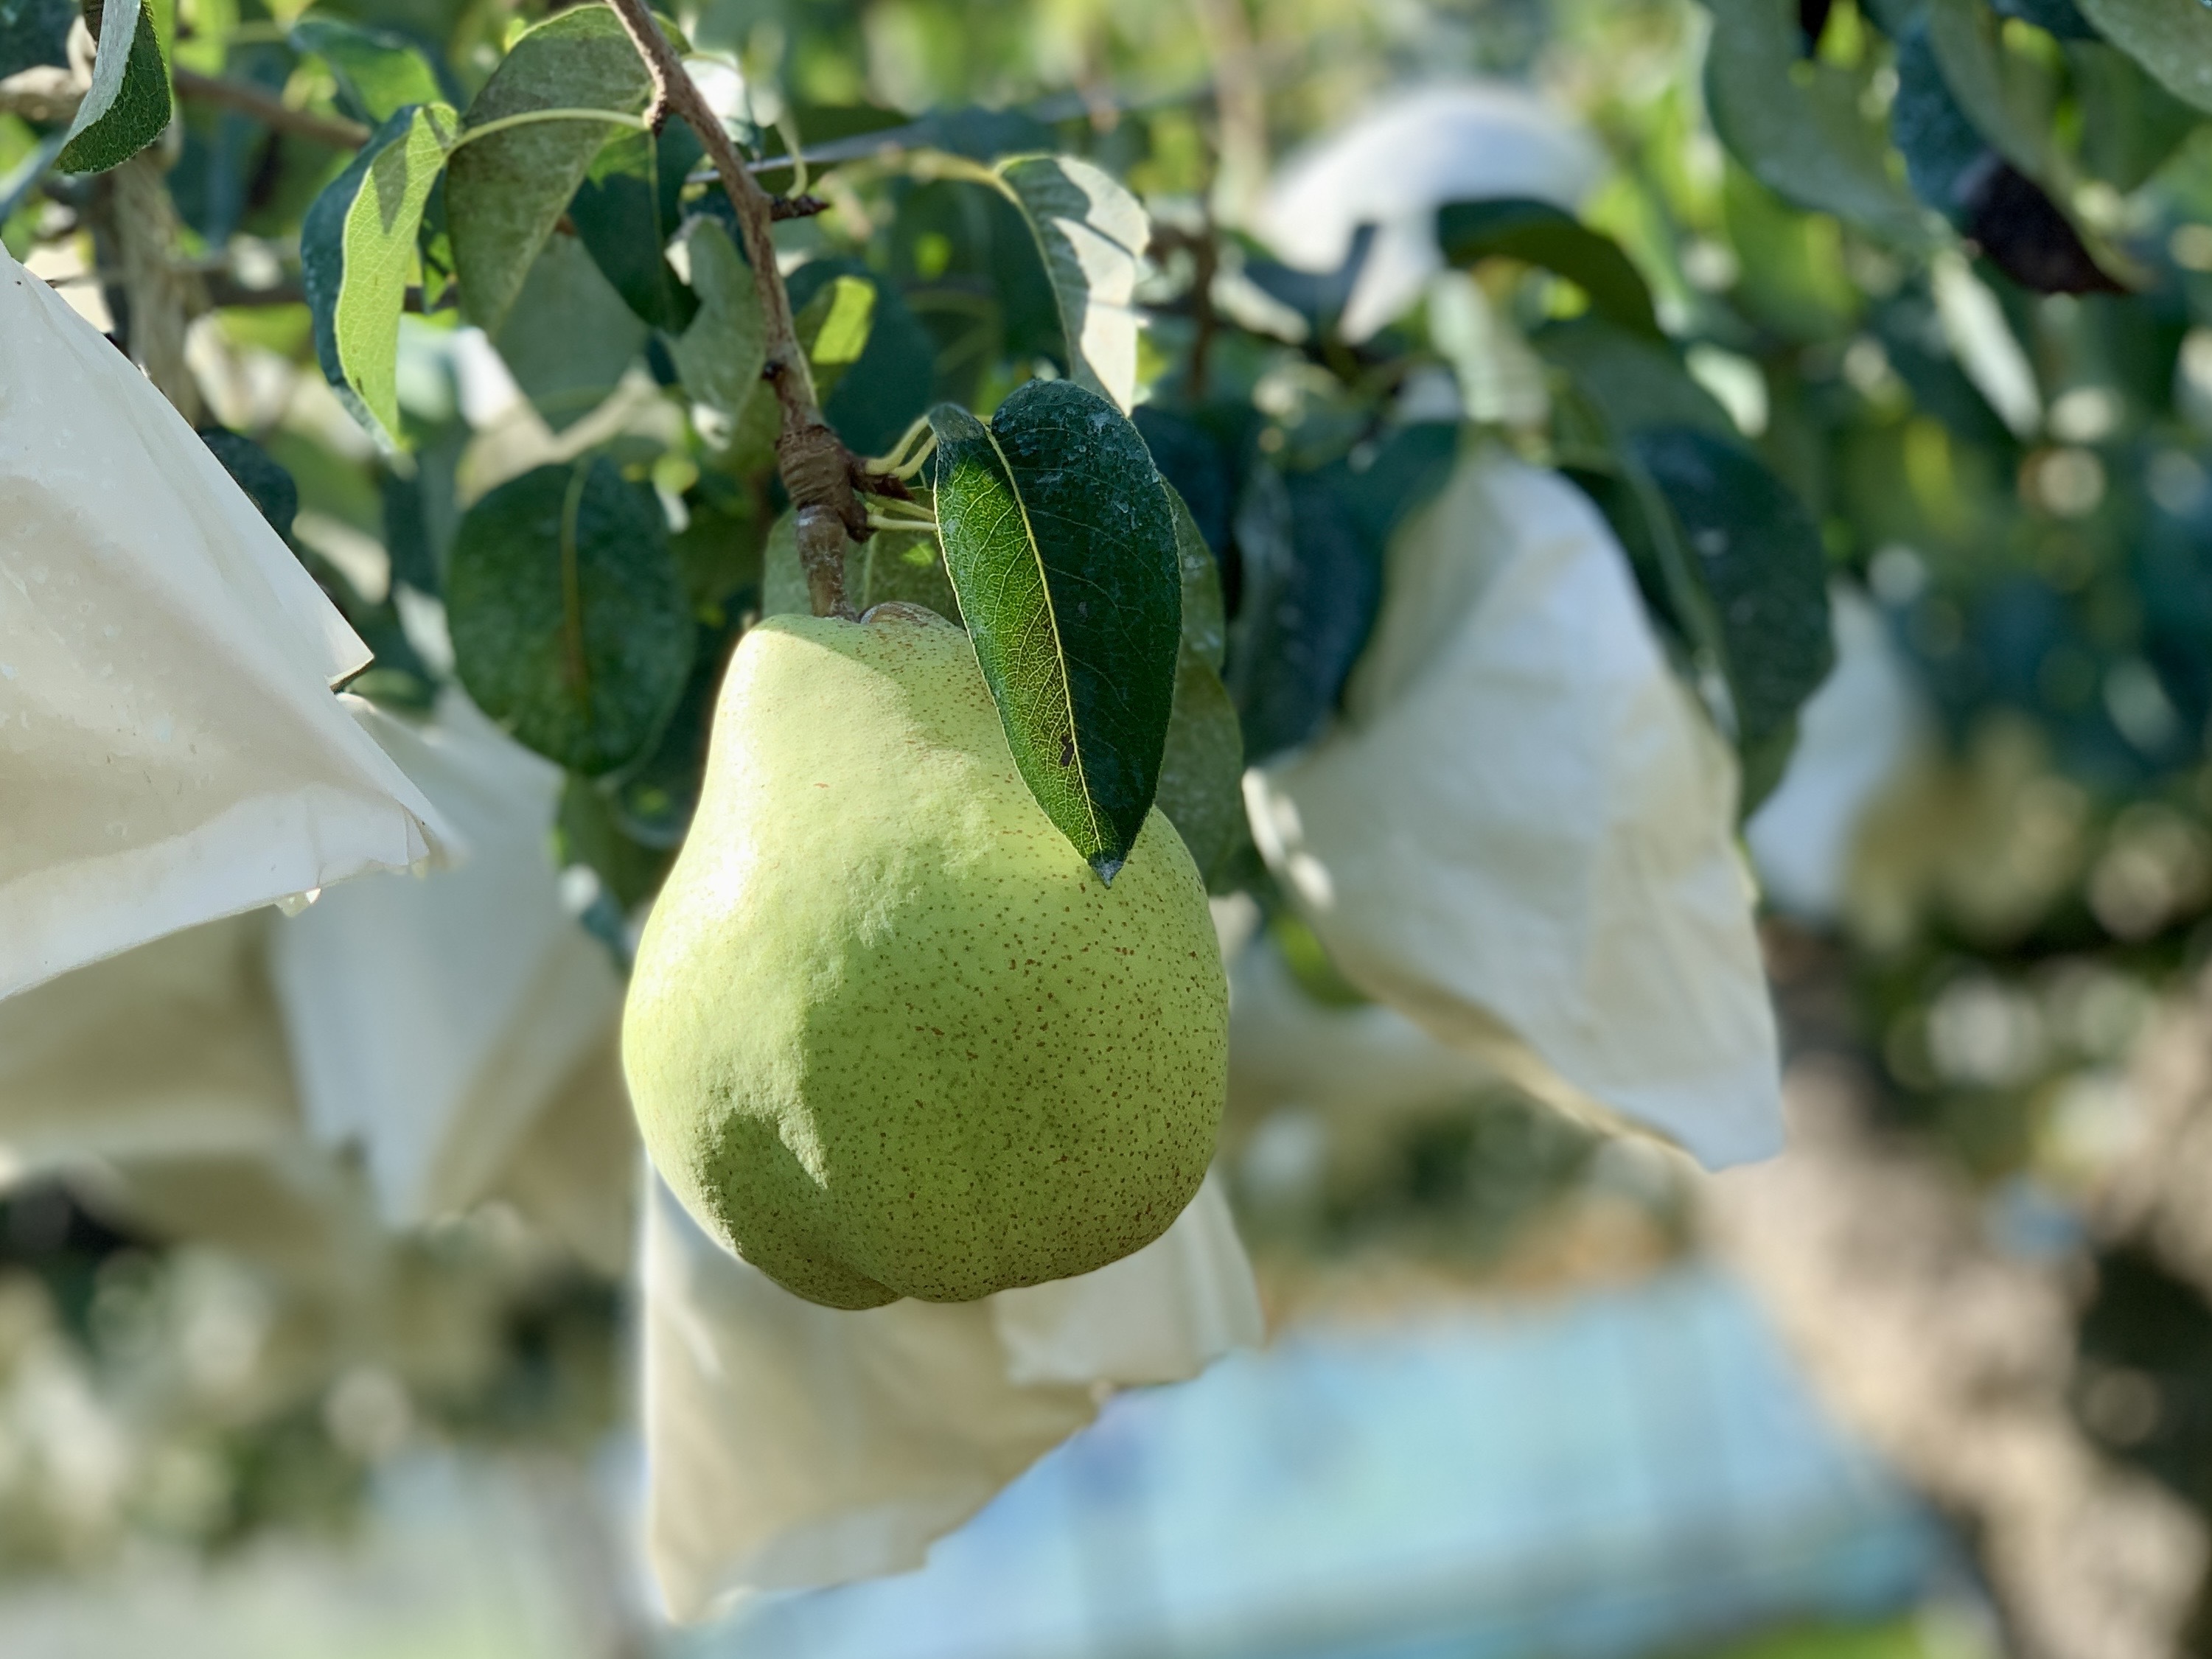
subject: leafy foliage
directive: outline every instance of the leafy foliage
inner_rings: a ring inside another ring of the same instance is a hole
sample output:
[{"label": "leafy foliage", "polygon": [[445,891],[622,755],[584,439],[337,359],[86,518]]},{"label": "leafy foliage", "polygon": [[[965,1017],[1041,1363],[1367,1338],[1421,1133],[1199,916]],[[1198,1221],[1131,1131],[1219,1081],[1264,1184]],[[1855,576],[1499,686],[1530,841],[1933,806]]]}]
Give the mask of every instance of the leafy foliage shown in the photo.
[{"label": "leafy foliage", "polygon": [[55,165],[64,173],[92,173],[113,168],[155,141],[168,125],[171,111],[169,81],[152,14],[140,0],[118,0],[104,12],[90,86],[70,125]]}]

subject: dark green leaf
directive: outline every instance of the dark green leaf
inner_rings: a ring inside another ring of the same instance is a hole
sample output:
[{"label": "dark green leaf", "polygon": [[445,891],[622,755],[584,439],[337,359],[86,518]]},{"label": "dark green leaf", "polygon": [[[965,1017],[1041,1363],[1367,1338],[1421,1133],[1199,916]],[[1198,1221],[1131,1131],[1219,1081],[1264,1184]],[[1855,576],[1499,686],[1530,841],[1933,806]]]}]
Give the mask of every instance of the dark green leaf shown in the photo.
[{"label": "dark green leaf", "polygon": [[32,67],[67,65],[67,39],[78,13],[70,0],[0,0],[0,80]]},{"label": "dark green leaf", "polygon": [[1920,210],[1888,171],[1887,138],[1880,124],[1866,116],[1865,76],[1824,60],[1804,61],[1800,56],[1801,37],[1793,0],[1705,0],[1716,21],[1706,58],[1705,98],[1716,131],[1744,167],[1776,192],[1805,208],[1831,212],[1897,245],[1917,248],[1929,242]]},{"label": "dark green leaf", "polygon": [[1531,342],[1544,360],[1565,371],[1577,389],[1602,410],[1613,427],[1625,433],[1651,427],[1686,425],[1728,439],[1737,435],[1733,421],[1712,395],[1691,377],[1674,350],[1593,318],[1585,317],[1545,326]]},{"label": "dark green leaf", "polygon": [[581,865],[592,870],[623,913],[653,896],[665,878],[672,859],[669,850],[643,843],[628,833],[610,793],[593,780],[572,775],[568,780],[562,796],[556,823],[557,850],[563,866]]},{"label": "dark green leaf", "polygon": [[1928,37],[1948,85],[1970,119],[1999,153],[2027,176],[2049,184],[2057,176],[2057,154],[2054,132],[2057,85],[2048,71],[2024,55],[2009,52],[2002,43],[2001,20],[1984,0],[1928,0]]},{"label": "dark green leaf", "polygon": [[1187,416],[1148,402],[1132,411],[1132,419],[1145,439],[1158,471],[1185,503],[1206,545],[1219,556],[1228,546],[1235,507],[1236,477],[1220,441],[1204,425]]},{"label": "dark green leaf", "polygon": [[423,206],[450,150],[458,125],[453,110],[441,104],[402,110],[384,125],[340,175],[315,199],[302,224],[301,254],[303,285],[313,317],[319,361],[326,376],[367,426],[392,442],[399,430],[397,386],[397,337]]},{"label": "dark green leaf", "polygon": [[2080,9],[2105,38],[2134,58],[2170,92],[2201,110],[2212,111],[2212,9],[2197,0],[2080,0]]},{"label": "dark green leaf", "polygon": [[256,442],[242,434],[220,427],[209,427],[198,431],[204,443],[279,536],[289,539],[299,506],[299,489],[291,474]]},{"label": "dark green leaf", "polygon": [[[1797,500],[1763,463],[1739,446],[1692,429],[1644,431],[1631,441],[1674,515],[1717,624],[1739,746],[1748,763],[1779,738],[1785,743],[1797,711],[1832,667],[1826,562],[1817,527]],[[1751,802],[1747,763],[1746,811]]]},{"label": "dark green leaf", "polygon": [[839,276],[823,286],[794,318],[794,331],[807,356],[818,400],[828,401],[865,351],[873,325],[875,289],[860,277]]},{"label": "dark green leaf", "polygon": [[1447,204],[1437,211],[1437,236],[1445,258],[1455,264],[1469,264],[1486,257],[1505,257],[1551,271],[1580,286],[1597,313],[1633,331],[1656,338],[1663,337],[1647,286],[1619,245],[1549,203],[1524,198]]},{"label": "dark green leaf", "polygon": [[751,272],[726,232],[712,220],[696,224],[688,239],[692,289],[698,297],[698,312],[671,353],[687,394],[732,422],[760,389],[764,356],[763,315]]},{"label": "dark green leaf", "polygon": [[1134,198],[1107,173],[1087,162],[1065,156],[1036,156],[1007,161],[996,173],[1024,214],[1043,258],[1056,302],[1072,378],[1127,410],[1134,403],[1136,320],[1134,288],[1150,235],[1149,220]]},{"label": "dark green leaf", "polygon": [[988,428],[957,405],[941,405],[930,415],[937,441],[935,504],[947,567],[1017,764],[1040,805],[1104,881],[1121,868],[1153,801],[1174,697],[1180,631],[1181,574],[1174,518],[1141,437],[1103,396],[1067,380],[1025,384],[1001,405]]},{"label": "dark green leaf", "polygon": [[[621,130],[614,123],[565,118],[515,126],[462,146],[454,154],[448,185],[448,223],[465,310],[471,320],[495,333],[516,299],[540,249],[589,172],[600,149]],[[510,116],[545,109],[592,109],[635,117],[650,100],[651,84],[641,60],[611,9],[593,4],[563,11],[523,33],[468,108],[463,125],[473,129]]]},{"label": "dark green leaf", "polygon": [[574,771],[595,775],[629,763],[655,739],[682,693],[690,666],[696,629],[670,553],[665,520],[651,490],[627,483],[612,464],[603,459],[535,470],[491,491],[465,515],[453,546],[445,587],[458,674],[477,703],[527,745]]},{"label": "dark green leaf", "polygon": [[319,57],[337,80],[342,100],[355,117],[380,125],[404,106],[443,101],[445,93],[431,64],[405,36],[319,15],[303,18],[291,28],[291,42],[298,52]]},{"label": "dark green leaf", "polygon": [[1348,473],[1281,475],[1264,465],[1253,470],[1236,521],[1236,539],[1243,561],[1243,599],[1231,634],[1225,681],[1240,714],[1246,757],[1255,764],[1316,736],[1338,703],[1344,684],[1375,623],[1382,593],[1382,556],[1341,490]]},{"label": "dark green leaf", "polygon": [[1237,712],[1218,675],[1226,641],[1218,563],[1181,495],[1164,483],[1175,519],[1182,585],[1182,621],[1174,700],[1162,763],[1156,805],[1175,826],[1210,888],[1221,877],[1248,835],[1242,796],[1243,743]]},{"label": "dark green leaf", "polygon": [[101,32],[89,87],[70,125],[55,167],[64,173],[97,173],[112,168],[157,140],[168,125],[172,111],[168,73],[161,55],[155,19],[140,0],[112,0],[102,15]]},{"label": "dark green leaf", "polygon": [[696,304],[669,264],[665,252],[680,222],[680,198],[684,175],[703,153],[696,137],[682,120],[672,120],[659,136],[620,132],[600,149],[570,204],[569,215],[593,259],[637,316],[651,325],[679,334],[692,319]]},{"label": "dark green leaf", "polygon": [[2160,86],[2132,58],[2099,40],[2070,41],[2067,49],[2082,125],[2081,161],[2090,173],[2125,193],[2138,187],[2178,149],[2197,125],[2198,112]]},{"label": "dark green leaf", "polygon": [[554,430],[562,430],[600,405],[641,353],[648,331],[610,283],[577,237],[557,232],[548,239],[495,341],[522,392]]},{"label": "dark green leaf", "polygon": [[805,307],[813,300],[823,284],[840,276],[868,283],[873,292],[872,319],[865,346],[853,368],[823,400],[824,416],[848,447],[860,455],[884,454],[929,406],[935,373],[935,346],[927,331],[894,286],[854,260],[816,259],[792,272],[788,284],[793,306]]}]

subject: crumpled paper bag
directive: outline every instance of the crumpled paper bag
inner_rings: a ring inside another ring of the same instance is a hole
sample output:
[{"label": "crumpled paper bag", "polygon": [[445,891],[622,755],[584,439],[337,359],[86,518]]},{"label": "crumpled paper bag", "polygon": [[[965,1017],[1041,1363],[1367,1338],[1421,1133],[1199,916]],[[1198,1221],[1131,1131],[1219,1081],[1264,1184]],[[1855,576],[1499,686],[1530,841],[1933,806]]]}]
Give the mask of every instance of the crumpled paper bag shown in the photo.
[{"label": "crumpled paper bag", "polygon": [[1875,805],[1935,744],[1935,722],[1925,698],[1880,611],[1856,589],[1838,586],[1830,592],[1836,667],[1800,711],[1798,742],[1781,782],[1745,825],[1745,838],[1769,901],[1778,908],[1807,921],[1834,924],[1844,913],[1854,854],[1863,826]]},{"label": "crumpled paper bag", "polygon": [[1372,224],[1376,233],[1339,325],[1347,340],[1362,341],[1407,310],[1443,261],[1435,237],[1435,213],[1444,203],[1503,198],[1536,198],[1574,212],[1606,167],[1603,150],[1570,113],[1523,87],[1500,82],[1471,81],[1392,93],[1377,108],[1291,157],[1267,190],[1255,228],[1279,256],[1294,267],[1324,272],[1340,270],[1361,226]]},{"label": "crumpled paper bag", "polygon": [[743,1591],[823,1586],[921,1566],[931,1541],[962,1524],[1034,1460],[1092,1420],[1101,1386],[1187,1379],[1233,1346],[1257,1343],[1262,1333],[1255,1291],[1218,1185],[1211,1179],[1167,1233],[1141,1251],[1088,1275],[957,1305],[903,1301],[859,1313],[824,1309],[793,1295],[706,1237],[658,1177],[650,1177],[643,1246],[645,1429],[649,1475],[647,1550],[671,1614],[688,1621]]},{"label": "crumpled paper bag", "polygon": [[1662,658],[1620,549],[1595,507],[1564,478],[1489,450],[1463,457],[1443,495],[1401,529],[1390,550],[1383,613],[1349,685],[1340,725],[1308,749],[1246,775],[1255,841],[1346,978],[1445,1041],[1485,1055],[1525,1089],[1569,1109],[1648,1125],[1713,1167],[1771,1155],[1780,1145],[1778,1040],[1753,924],[1751,889],[1734,847],[1735,763]]},{"label": "crumpled paper bag", "polygon": [[605,950],[563,911],[549,841],[562,779],[559,769],[507,737],[458,692],[447,693],[432,722],[418,726],[376,711],[364,717],[368,731],[465,841],[469,854],[458,867],[418,878],[365,880],[330,893],[275,932],[270,958],[310,1130],[328,1144],[359,1143],[383,1216],[393,1227],[417,1224],[465,1208],[484,1195],[534,1119],[609,1039],[619,1013],[623,988]]},{"label": "crumpled paper bag", "polygon": [[0,251],[0,791],[9,804],[0,848],[0,997],[155,938],[377,868],[407,869],[438,848],[442,833],[430,805],[348,716],[329,686],[367,665],[370,654],[206,447],[133,365],[42,283]]}]

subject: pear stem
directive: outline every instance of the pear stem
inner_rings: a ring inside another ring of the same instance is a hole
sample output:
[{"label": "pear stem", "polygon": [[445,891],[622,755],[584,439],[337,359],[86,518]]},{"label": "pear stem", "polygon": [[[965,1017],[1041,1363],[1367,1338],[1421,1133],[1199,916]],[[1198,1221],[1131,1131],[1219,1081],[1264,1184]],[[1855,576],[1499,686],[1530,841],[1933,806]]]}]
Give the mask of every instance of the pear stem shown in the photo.
[{"label": "pear stem", "polygon": [[775,204],[746,167],[731,138],[642,0],[609,0],[648,70],[654,93],[646,119],[656,132],[673,112],[697,133],[733,207],[761,303],[765,349],[764,373],[781,405],[781,430],[775,444],[779,473],[796,513],[797,541],[813,611],[817,616],[854,617],[844,591],[844,555],[848,542],[867,539],[867,514],[854,488],[857,463],[823,418],[805,353],[798,340],[791,302],[778,265],[772,232]]}]

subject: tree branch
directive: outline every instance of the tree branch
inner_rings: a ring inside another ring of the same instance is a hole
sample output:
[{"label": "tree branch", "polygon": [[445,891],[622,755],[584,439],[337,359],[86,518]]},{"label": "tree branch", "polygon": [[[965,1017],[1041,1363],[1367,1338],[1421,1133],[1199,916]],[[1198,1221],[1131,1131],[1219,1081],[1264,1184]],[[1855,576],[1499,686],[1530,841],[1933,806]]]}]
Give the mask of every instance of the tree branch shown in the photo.
[{"label": "tree branch", "polygon": [[771,231],[775,203],[756,180],[642,0],[609,0],[647,67],[655,88],[652,108],[680,115],[697,133],[732,203],[761,301],[765,347],[764,371],[781,406],[781,430],[776,444],[779,473],[795,510],[798,546],[816,616],[853,616],[844,593],[843,567],[846,542],[865,540],[871,532],[853,483],[854,459],[823,420],[808,363],[797,337],[789,297],[779,270]]},{"label": "tree branch", "polygon": [[179,99],[222,105],[246,115],[275,131],[287,133],[345,150],[359,150],[373,135],[371,129],[354,121],[293,108],[265,89],[241,82],[210,76],[179,66],[173,69],[172,79]]}]

